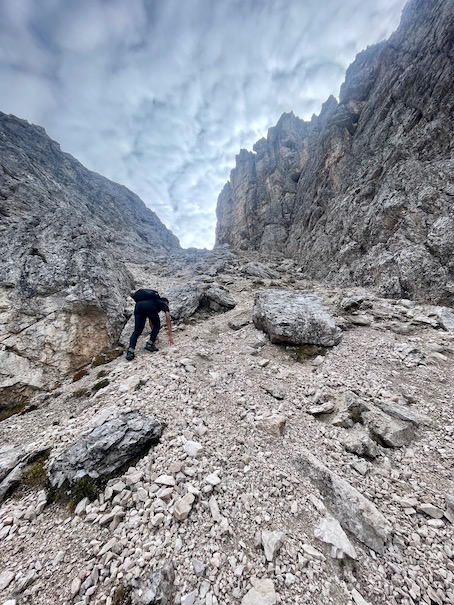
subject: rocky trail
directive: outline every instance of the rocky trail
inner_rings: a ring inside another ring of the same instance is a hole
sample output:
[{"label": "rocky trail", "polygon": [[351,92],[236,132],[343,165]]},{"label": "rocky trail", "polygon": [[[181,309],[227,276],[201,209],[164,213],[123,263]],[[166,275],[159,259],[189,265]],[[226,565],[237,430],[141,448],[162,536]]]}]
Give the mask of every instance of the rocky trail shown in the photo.
[{"label": "rocky trail", "polygon": [[[46,503],[45,490],[22,483],[0,506],[0,601],[3,605],[167,603],[186,605],[258,605],[289,604],[381,605],[454,604],[454,400],[454,323],[451,311],[403,300],[382,299],[365,290],[338,288],[306,280],[292,260],[267,261],[248,252],[247,257],[220,249],[216,252],[185,252],[145,265],[129,265],[137,286],[155,287],[164,294],[192,283],[214,284],[230,293],[237,305],[225,313],[204,310],[175,323],[175,345],[170,348],[163,328],[156,354],[144,351],[145,335],[139,341],[136,358],[130,364],[122,356],[102,366],[93,367],[77,381],[66,380],[58,390],[37,398],[30,410],[1,421],[0,472],[8,467],[5,460],[16,452],[51,451],[44,468],[49,469],[68,446],[95,427],[135,412],[158,421],[165,427],[159,441],[146,455],[112,479],[93,501],[83,498],[75,507],[60,502]],[[251,322],[255,293],[266,288],[312,291],[324,300],[342,333],[341,344],[306,357],[304,349],[274,344]]]}]

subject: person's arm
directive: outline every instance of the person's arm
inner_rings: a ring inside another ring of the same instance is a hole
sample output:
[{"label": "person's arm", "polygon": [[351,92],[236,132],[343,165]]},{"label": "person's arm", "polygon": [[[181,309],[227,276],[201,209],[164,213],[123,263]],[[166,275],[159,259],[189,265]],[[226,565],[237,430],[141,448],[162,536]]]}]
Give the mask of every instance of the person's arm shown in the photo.
[{"label": "person's arm", "polygon": [[174,343],[172,332],[172,328],[170,312],[166,312],[165,314],[166,318],[167,327],[169,343],[171,345],[175,344]]}]

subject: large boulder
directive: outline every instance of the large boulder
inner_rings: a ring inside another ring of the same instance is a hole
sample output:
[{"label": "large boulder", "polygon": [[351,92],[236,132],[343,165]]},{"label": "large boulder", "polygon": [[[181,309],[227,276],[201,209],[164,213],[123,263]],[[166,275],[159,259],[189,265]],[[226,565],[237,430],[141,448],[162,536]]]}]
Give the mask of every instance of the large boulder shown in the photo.
[{"label": "large boulder", "polygon": [[320,297],[304,291],[274,290],[263,290],[256,295],[253,311],[253,320],[256,326],[268,334],[272,343],[287,343],[295,345],[311,344],[329,347],[337,345],[341,340],[341,330],[337,327],[333,318]]},{"label": "large boulder", "polygon": [[168,293],[171,314],[174,319],[181,319],[189,317],[196,313],[199,309],[203,308],[218,312],[224,312],[234,308],[236,303],[227,290],[218,284],[190,283],[185,286],[175,288]]},{"label": "large boulder", "polygon": [[157,442],[163,433],[163,425],[155,418],[146,417],[135,411],[130,411],[122,414],[96,427],[81,437],[54,460],[49,470],[49,479],[52,486],[58,488],[64,485],[72,486],[81,479],[87,477],[94,479],[104,479],[113,475],[125,466],[131,460],[146,453],[151,445]]}]

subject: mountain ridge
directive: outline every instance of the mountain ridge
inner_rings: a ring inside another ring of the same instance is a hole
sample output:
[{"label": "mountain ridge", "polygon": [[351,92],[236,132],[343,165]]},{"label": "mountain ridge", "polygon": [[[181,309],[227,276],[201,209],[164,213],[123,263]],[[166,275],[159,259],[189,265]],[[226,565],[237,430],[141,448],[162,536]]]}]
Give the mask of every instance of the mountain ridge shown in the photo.
[{"label": "mountain ridge", "polygon": [[454,220],[452,214],[452,198],[454,194],[452,146],[454,96],[451,84],[454,74],[452,58],[452,34],[454,30],[454,6],[446,0],[431,2],[414,0],[406,5],[399,28],[389,39],[360,52],[347,71],[338,102],[332,96],[325,102],[319,115],[305,123],[292,114],[284,114],[264,139],[254,145],[254,152],[240,151],[232,175],[218,198],[216,243],[231,245],[233,249],[256,250],[266,254],[280,254],[297,259],[310,278],[374,287],[382,296],[404,297],[450,305],[454,305]]}]

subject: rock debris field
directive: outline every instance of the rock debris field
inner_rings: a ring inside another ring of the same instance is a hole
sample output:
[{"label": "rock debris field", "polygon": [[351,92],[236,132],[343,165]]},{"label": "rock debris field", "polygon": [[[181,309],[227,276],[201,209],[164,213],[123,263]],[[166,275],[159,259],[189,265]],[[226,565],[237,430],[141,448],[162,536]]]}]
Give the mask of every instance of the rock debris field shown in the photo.
[{"label": "rock debris field", "polygon": [[[161,331],[156,354],[144,350],[146,335],[139,339],[135,360],[128,363],[123,356],[65,381],[57,391],[38,396],[28,410],[1,421],[0,466],[2,485],[15,469],[11,459],[46,451],[43,472],[50,473],[70,445],[113,422],[117,426],[132,419],[136,428],[145,418],[160,434],[143,457],[137,457],[108,480],[97,495],[83,494],[78,502],[51,501],[46,487],[18,480],[16,489],[3,490],[0,511],[0,604],[55,604],[102,605],[139,604],[224,605],[323,604],[346,605],[454,605],[454,416],[454,315],[448,310],[403,300],[382,300],[369,291],[308,282],[293,261],[244,258],[221,249],[217,252],[188,253],[131,267],[138,287],[153,287],[165,294],[189,284],[210,284],[228,292],[237,305],[226,313],[207,308],[174,323],[175,346],[168,346],[165,328]],[[273,343],[251,320],[255,297],[263,289],[302,290],[322,298],[343,335],[338,345],[316,350]]]}]

